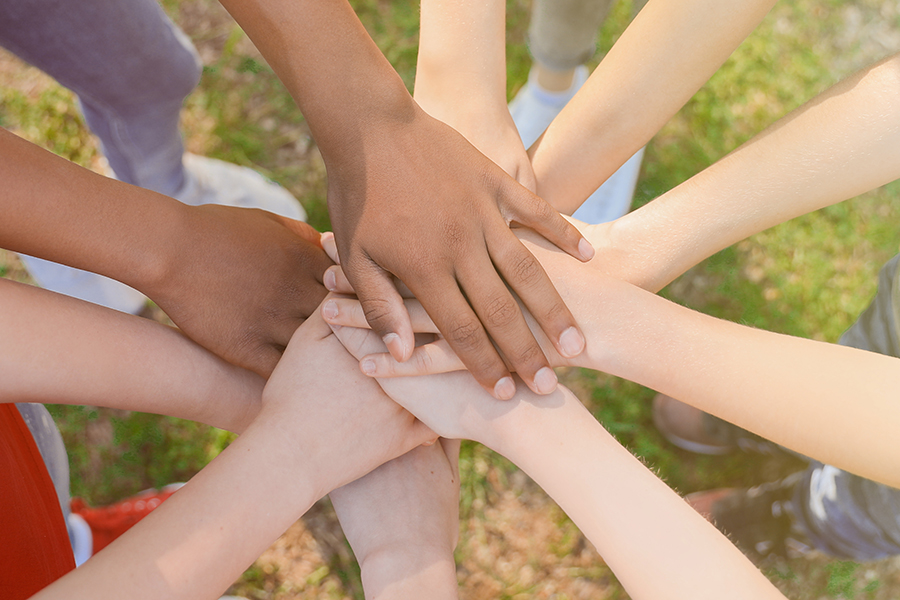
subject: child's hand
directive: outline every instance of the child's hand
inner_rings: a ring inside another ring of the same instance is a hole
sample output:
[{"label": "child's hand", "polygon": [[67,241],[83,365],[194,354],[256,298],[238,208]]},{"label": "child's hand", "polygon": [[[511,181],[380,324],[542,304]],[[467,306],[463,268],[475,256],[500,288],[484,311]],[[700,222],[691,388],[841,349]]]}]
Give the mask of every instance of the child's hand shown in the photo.
[{"label": "child's hand", "polygon": [[458,539],[459,487],[458,459],[459,441],[441,438],[436,444],[419,447],[383,465],[367,475],[332,492],[330,496],[344,532],[360,565],[363,584],[367,598],[374,598],[387,591],[392,596],[443,598],[457,598],[457,587],[453,554]]},{"label": "child's hand", "polygon": [[307,224],[257,210],[214,205],[196,207],[184,207],[191,245],[182,249],[159,282],[140,289],[156,302],[190,338],[226,360],[265,376],[271,373],[296,328],[315,311],[327,293],[322,283],[323,273],[332,263],[319,244],[319,233]]},{"label": "child's hand", "polygon": [[[467,368],[442,337],[416,347],[409,361],[401,362],[397,361],[388,353],[382,351],[362,356],[360,362],[360,369],[369,377],[397,377],[435,374],[463,370]],[[332,296],[323,305],[322,311],[323,317],[330,325],[367,329],[368,325],[366,321],[362,306],[355,298],[349,297]],[[432,334],[436,336],[440,333],[419,302],[413,298],[404,300],[414,332],[418,334]],[[527,321],[552,367],[563,366],[575,366],[574,362],[561,356],[536,325],[528,312],[523,310]],[[334,278],[335,288],[342,291],[350,289],[338,266],[328,271]]]},{"label": "child's hand", "polygon": [[[379,383],[388,395],[418,417],[440,436],[455,439],[472,439],[499,451],[503,444],[502,434],[515,428],[514,421],[527,405],[539,406],[546,409],[552,409],[563,404],[561,391],[548,395],[540,396],[526,390],[520,390],[513,399],[506,401],[497,400],[483,390],[468,372],[456,372],[418,377],[407,377],[378,379]],[[384,345],[371,330],[348,327],[334,327],[335,334],[353,356],[360,358],[366,355],[384,351]]]},{"label": "child's hand", "polygon": [[436,435],[409,413],[386,396],[377,383],[359,373],[357,361],[349,354],[317,314],[309,318],[297,331],[264,389],[260,417],[282,430],[291,431],[290,437],[304,453],[304,459],[317,472],[316,485],[322,495],[363,475],[382,464],[424,443],[435,439]]}]

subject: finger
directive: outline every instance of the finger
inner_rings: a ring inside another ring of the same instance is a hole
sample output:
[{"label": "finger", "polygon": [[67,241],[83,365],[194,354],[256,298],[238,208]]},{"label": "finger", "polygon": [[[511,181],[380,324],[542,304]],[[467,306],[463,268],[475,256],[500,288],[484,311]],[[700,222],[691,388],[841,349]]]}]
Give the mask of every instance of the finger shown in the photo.
[{"label": "finger", "polygon": [[391,357],[385,352],[386,348],[383,343],[374,332],[368,329],[364,329],[349,327],[331,326],[332,331],[337,338],[349,353],[358,360],[369,354],[376,353]]},{"label": "finger", "polygon": [[[595,254],[594,248],[573,224],[568,221],[548,203],[539,197],[522,189],[518,185],[518,189],[510,190],[511,194],[505,196],[501,194],[500,209],[507,222],[514,222],[530,228],[534,230],[564,251],[585,262],[589,261]],[[513,201],[504,201],[503,197],[515,197]],[[506,181],[507,186],[513,185]]]},{"label": "finger", "polygon": [[[497,351],[492,344],[480,320],[461,292],[458,283],[451,278],[447,279],[431,276],[410,283],[411,290],[422,303],[446,340],[479,383],[497,399],[504,400],[512,398],[515,393],[515,383]],[[495,281],[500,282],[496,274],[491,268],[491,273]]]},{"label": "finger", "polygon": [[390,354],[383,352],[363,356],[360,362],[360,370],[369,377],[388,378],[436,374],[464,370],[465,366],[444,338],[434,342],[417,347],[408,361],[400,362],[393,359]]},{"label": "finger", "polygon": [[320,248],[322,247],[321,234],[317,230],[307,223],[278,215],[273,215],[287,228],[308,242]]},{"label": "finger", "polygon": [[331,292],[342,294],[355,295],[355,291],[346,276],[342,268],[336,264],[327,269],[323,277],[323,282],[326,288]]},{"label": "finger", "polygon": [[[333,266],[325,275],[324,283],[328,290],[336,293],[354,295],[356,294],[346,275],[340,266]],[[413,298],[414,296],[407,286],[394,276],[393,282],[399,294],[404,298]]]},{"label": "finger", "polygon": [[[511,367],[534,393],[549,394],[556,389],[557,379],[534,336],[531,332],[518,304],[507,287],[494,270],[494,265],[490,261],[486,261],[486,265],[469,265],[467,269],[460,273],[460,282],[481,322]],[[464,362],[466,357],[460,356]],[[512,235],[507,229],[506,234]]]},{"label": "finger", "polygon": [[396,360],[404,361],[409,358],[414,347],[414,334],[403,301],[392,282],[391,275],[369,260],[361,269],[346,272],[361,303],[366,319],[373,331],[377,333]]},{"label": "finger", "polygon": [[[369,326],[361,304],[356,298],[338,297],[334,296],[322,304],[322,316],[329,324],[347,327],[368,328]],[[419,333],[439,333],[437,328],[418,300],[403,300],[414,332]]]},{"label": "finger", "polygon": [[329,257],[335,264],[339,265],[340,261],[338,251],[333,232],[324,232],[321,234],[320,241],[321,245]]},{"label": "finger", "polygon": [[507,235],[498,235],[488,240],[488,246],[498,270],[532,315],[540,328],[545,333],[560,355],[567,358],[578,356],[584,349],[585,339],[574,318],[538,261],[511,233]]}]

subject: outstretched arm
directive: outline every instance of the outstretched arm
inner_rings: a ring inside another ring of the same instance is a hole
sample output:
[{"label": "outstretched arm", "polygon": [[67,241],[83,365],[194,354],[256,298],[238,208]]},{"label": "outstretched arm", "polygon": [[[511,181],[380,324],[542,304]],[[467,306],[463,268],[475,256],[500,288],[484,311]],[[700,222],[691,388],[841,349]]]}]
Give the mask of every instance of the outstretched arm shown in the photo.
[{"label": "outstretched arm", "polygon": [[607,178],[654,135],[694,94],[758,24],[775,4],[775,0],[650,0],[622,35],[582,88],[557,117],[530,151],[538,186],[537,193],[557,209],[570,215]]},{"label": "outstretched arm", "polygon": [[477,0],[423,0],[421,4],[420,37],[414,97],[417,103],[430,115],[454,128],[479,150],[530,191],[535,191],[536,183],[531,163],[507,106],[506,87],[506,4],[500,0],[483,1]]},{"label": "outstretched arm", "polygon": [[[900,486],[900,452],[894,442],[900,422],[896,391],[900,385],[900,359],[851,348],[754,329],[698,313],[620,280],[608,277],[554,250],[529,233],[526,243],[542,263],[585,331],[588,340],[584,354],[575,360],[551,359],[555,365],[579,366],[608,372],[660,391],[803,454],[888,485]],[[412,361],[400,365],[383,353],[363,358],[362,371],[374,376],[411,375],[463,367],[444,343],[440,342],[418,348]],[[365,326],[354,299],[327,300],[322,309],[328,321],[340,325]],[[410,300],[411,312],[422,331],[430,331],[426,316]]]},{"label": "outstretched arm", "polygon": [[319,318],[312,317],[298,330],[266,387],[259,415],[238,439],[159,508],[86,563],[37,594],[34,598],[137,599],[217,599],[251,562],[321,496],[434,437],[426,427],[384,395],[374,382],[354,373],[355,363]]},{"label": "outstretched arm", "polygon": [[[608,434],[565,387],[550,396],[537,396],[522,389],[512,401],[498,402],[479,389],[467,372],[422,377],[379,380],[384,389],[443,436],[476,439],[515,462],[553,497],[596,547],[633,599],[732,598],[784,598],[775,587],[725,538]],[[357,358],[383,347],[375,336],[363,329],[338,328],[337,335]]]},{"label": "outstretched arm", "polygon": [[604,271],[655,292],[705,258],[747,236],[797,216],[850,198],[900,178],[900,55],[895,55],[855,74],[782,119],[709,168],[655,200],[615,222],[595,228],[592,241],[598,250],[593,264]]},{"label": "outstretched arm", "polygon": [[329,178],[329,209],[347,272],[356,287],[372,327],[385,339],[396,359],[407,360],[413,348],[413,333],[390,275],[394,275],[415,291],[439,327],[482,384],[500,397],[510,397],[516,386],[490,340],[494,340],[530,386],[550,392],[557,383],[506,284],[518,293],[557,347],[568,354],[578,354],[581,344],[565,345],[560,336],[580,338],[575,322],[541,269],[508,228],[512,220],[535,229],[571,254],[587,260],[594,253],[576,230],[542,200],[519,185],[456,132],[423,112],[409,95],[402,82],[366,32],[346,0],[223,0],[223,4],[246,30],[296,100],[307,119],[325,161]]},{"label": "outstretched arm", "polygon": [[264,380],[259,376],[230,364],[210,353],[174,329],[140,318],[9,280],[0,280],[0,401],[92,405],[168,415],[197,421],[237,432],[242,432],[258,411]]},{"label": "outstretched arm", "polygon": [[225,359],[263,375],[271,373],[283,349],[300,322],[314,312],[327,292],[322,285],[322,274],[331,263],[318,245],[318,233],[305,224],[257,210],[212,205],[189,207],[165,196],[97,175],[0,128],[0,181],[3,185],[0,247],[105,275],[136,288],[154,300],[188,336]]}]

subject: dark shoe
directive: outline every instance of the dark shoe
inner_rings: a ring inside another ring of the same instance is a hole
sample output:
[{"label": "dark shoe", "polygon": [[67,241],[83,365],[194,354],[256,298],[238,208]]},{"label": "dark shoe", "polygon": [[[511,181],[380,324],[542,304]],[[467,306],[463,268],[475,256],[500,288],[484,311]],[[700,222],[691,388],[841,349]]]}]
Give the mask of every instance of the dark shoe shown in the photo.
[{"label": "dark shoe", "polygon": [[748,431],[663,394],[657,394],[653,401],[653,420],[656,427],[667,440],[681,449],[700,454],[715,455],[723,455],[738,449],[765,454],[775,454],[781,452],[780,447],[775,444]]},{"label": "dark shoe", "polygon": [[746,489],[726,488],[693,493],[684,498],[690,505],[725,534],[751,558],[758,560],[774,554],[786,558],[807,554],[813,548],[805,536],[794,527],[792,500],[796,486],[803,473],[797,473],[781,480]]}]

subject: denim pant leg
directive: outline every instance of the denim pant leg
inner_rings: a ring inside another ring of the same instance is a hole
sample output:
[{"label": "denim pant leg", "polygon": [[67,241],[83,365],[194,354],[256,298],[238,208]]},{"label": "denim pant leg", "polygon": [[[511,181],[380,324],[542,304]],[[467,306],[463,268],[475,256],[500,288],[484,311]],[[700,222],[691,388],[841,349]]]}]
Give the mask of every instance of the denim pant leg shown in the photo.
[{"label": "denim pant leg", "polygon": [[[808,537],[816,548],[833,556],[860,561],[873,560],[900,554],[900,490],[853,475],[831,466],[813,462],[807,470],[796,491],[793,504],[796,524]],[[900,320],[900,254],[889,261],[880,272],[877,293],[871,304],[839,340],[840,344],[900,358],[900,338],[897,327]]]},{"label": "denim pant leg", "polygon": [[[120,180],[171,195],[184,184],[183,146],[178,127],[181,105],[199,79],[201,67],[196,51],[184,35],[165,15],[155,0],[6,0],[0,3],[0,44],[24,60],[45,71],[78,95],[88,124],[100,140],[103,151]],[[143,307],[145,299],[140,293],[120,283],[89,273],[30,257],[22,258],[36,282],[46,288],[127,312],[136,313]]]},{"label": "denim pant leg", "polygon": [[[534,0],[532,7],[529,35],[529,48],[535,60],[550,69],[561,71],[573,69],[589,60],[595,52],[598,32],[615,0]],[[634,15],[643,7],[647,0],[633,0],[632,6]]]}]

